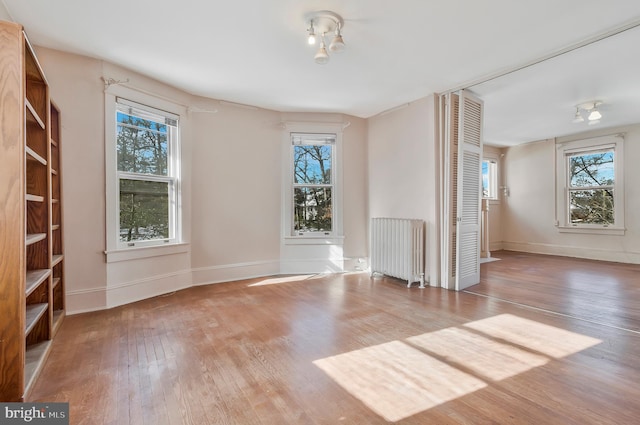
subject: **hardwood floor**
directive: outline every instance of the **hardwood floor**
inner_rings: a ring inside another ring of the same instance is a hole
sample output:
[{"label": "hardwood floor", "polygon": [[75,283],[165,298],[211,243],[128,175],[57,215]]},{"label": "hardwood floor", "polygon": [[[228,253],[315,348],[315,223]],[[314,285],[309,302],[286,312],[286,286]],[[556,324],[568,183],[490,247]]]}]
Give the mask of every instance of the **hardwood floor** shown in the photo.
[{"label": "hardwood floor", "polygon": [[483,264],[481,268],[481,283],[469,288],[467,292],[498,298],[587,320],[609,326],[640,332],[640,265],[609,262],[505,251],[496,251],[491,256],[502,260]]},{"label": "hardwood floor", "polygon": [[[630,305],[630,313],[612,322],[626,326],[612,327],[570,316],[581,302],[558,295],[562,289],[545,287],[520,293],[508,285],[540,286],[554,275],[561,287],[565,282],[557,275],[574,276],[558,262],[537,266],[544,258],[532,257],[529,263],[517,255],[505,254],[503,260],[483,265],[483,282],[466,292],[456,293],[435,288],[407,288],[402,281],[359,274],[257,279],[199,287],[109,310],[67,317],[53,344],[51,355],[29,401],[69,401],[72,424],[382,424],[390,422],[405,424],[633,424],[640,416],[640,334],[619,328],[636,326],[640,287],[631,280],[639,268],[600,266],[601,281],[618,282],[619,305]],[[595,284],[581,294],[575,284],[567,284],[578,299],[594,299],[593,291],[604,292],[594,279]],[[594,303],[588,317],[600,318],[599,306],[609,309],[615,302]],[[538,309],[522,306],[531,293]],[[545,311],[558,307],[562,314]],[[513,294],[511,303],[493,297],[505,299]]]}]

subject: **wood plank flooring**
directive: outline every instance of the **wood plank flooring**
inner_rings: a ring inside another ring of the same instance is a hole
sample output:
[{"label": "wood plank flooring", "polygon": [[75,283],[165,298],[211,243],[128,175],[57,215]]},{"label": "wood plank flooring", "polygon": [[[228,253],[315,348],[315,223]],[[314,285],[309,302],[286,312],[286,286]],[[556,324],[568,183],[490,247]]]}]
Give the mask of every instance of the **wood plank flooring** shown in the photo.
[{"label": "wood plank flooring", "polygon": [[[505,287],[522,281],[525,286],[546,283],[545,275],[572,274],[561,265],[540,267],[515,255],[505,254],[502,261],[483,265],[483,282],[469,289],[481,294],[451,292],[436,288],[408,288],[400,280],[358,274],[258,279],[197,287],[110,310],[67,317],[53,343],[50,356],[29,401],[69,401],[72,424],[172,424],[382,424],[391,422],[405,424],[635,424],[640,416],[640,334],[522,305],[529,292],[511,302],[498,300],[515,291],[493,287],[494,280]],[[630,305],[631,314],[621,313],[614,323],[633,328],[639,299],[637,282],[624,280],[639,269],[620,267],[598,268],[607,282],[627,282],[617,286],[621,305]],[[540,288],[533,300],[545,309],[557,308],[574,313],[574,301]],[[601,318],[596,301],[588,317]],[[595,298],[589,290],[577,297]],[[607,310],[615,302],[602,303]]]},{"label": "wood plank flooring", "polygon": [[467,292],[503,299],[522,304],[552,311],[610,326],[640,332],[640,265],[609,262],[506,251],[492,252],[492,257],[502,259],[481,265],[481,283],[469,288]]}]

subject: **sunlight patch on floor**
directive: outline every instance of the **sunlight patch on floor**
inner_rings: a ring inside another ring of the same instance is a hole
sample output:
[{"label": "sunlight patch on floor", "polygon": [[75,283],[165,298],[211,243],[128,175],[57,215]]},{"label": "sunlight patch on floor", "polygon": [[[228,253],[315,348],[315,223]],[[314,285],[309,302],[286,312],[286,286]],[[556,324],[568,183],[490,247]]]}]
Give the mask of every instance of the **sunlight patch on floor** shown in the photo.
[{"label": "sunlight patch on floor", "polygon": [[312,362],[325,372],[341,386],[386,420],[394,422],[485,387],[487,384],[476,378],[427,355],[401,341],[393,341],[385,344],[369,347]]},{"label": "sunlight patch on floor", "polygon": [[[272,277],[261,280],[247,285],[248,287],[252,287],[285,283],[311,280],[320,279],[326,277],[330,275],[334,275],[337,273],[331,272],[321,273],[298,275],[291,275]],[[357,271],[342,272],[338,274],[345,276],[361,274],[369,275],[367,271]]]},{"label": "sunlight patch on floor", "polygon": [[578,352],[598,344],[601,340],[540,323],[535,321],[508,314],[503,314],[465,324],[464,326],[505,341],[546,355],[555,358],[561,358]]},{"label": "sunlight patch on floor", "polygon": [[285,283],[292,282],[307,280],[314,278],[316,275],[310,274],[312,275],[303,275],[285,276],[279,277],[269,278],[247,285],[249,287],[268,285]]},{"label": "sunlight patch on floor", "polygon": [[496,341],[460,328],[449,328],[438,331],[408,338],[408,342],[435,355],[443,357],[446,361],[455,363],[464,367],[485,378],[496,381],[510,377],[545,364],[549,361],[548,357],[532,353],[510,345]]},{"label": "sunlight patch on floor", "polygon": [[573,354],[598,344],[600,340],[509,314],[503,314],[461,325],[407,338],[403,341],[394,341],[317,360],[312,362],[343,388],[373,411],[388,421],[395,422],[489,386],[491,381],[500,381],[544,365],[558,358]]}]

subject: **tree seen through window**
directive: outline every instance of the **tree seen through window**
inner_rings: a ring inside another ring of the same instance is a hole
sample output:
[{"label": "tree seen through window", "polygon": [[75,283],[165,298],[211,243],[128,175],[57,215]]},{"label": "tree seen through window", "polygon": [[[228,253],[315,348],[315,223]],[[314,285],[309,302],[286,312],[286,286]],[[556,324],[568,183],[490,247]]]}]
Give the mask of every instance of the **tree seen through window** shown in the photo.
[{"label": "tree seen through window", "polygon": [[332,145],[328,144],[294,145],[294,229],[298,232],[328,232],[332,230]]},{"label": "tree seen through window", "polygon": [[169,175],[168,139],[169,127],[162,117],[156,120],[142,118],[133,113],[117,111],[117,163],[119,175],[120,213],[120,227],[119,238],[121,242],[127,242],[144,240],[165,239],[170,237],[169,218],[170,206],[170,194],[173,182],[165,177]]},{"label": "tree seen through window", "polygon": [[589,224],[614,225],[614,186],[615,182],[614,163],[614,151],[610,150],[577,154],[568,156],[569,166],[569,187],[568,191],[570,210],[570,224]]}]

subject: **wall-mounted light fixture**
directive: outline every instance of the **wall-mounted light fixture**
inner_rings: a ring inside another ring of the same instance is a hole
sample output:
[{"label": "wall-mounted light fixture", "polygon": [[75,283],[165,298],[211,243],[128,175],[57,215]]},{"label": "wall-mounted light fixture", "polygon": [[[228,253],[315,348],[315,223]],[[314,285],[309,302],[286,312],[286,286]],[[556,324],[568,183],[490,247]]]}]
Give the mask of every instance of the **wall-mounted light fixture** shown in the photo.
[{"label": "wall-mounted light fixture", "polygon": [[598,123],[602,117],[602,115],[598,108],[604,102],[598,101],[590,101],[577,105],[573,121],[573,123],[580,123],[585,121],[585,116],[588,121],[588,125],[593,125]]},{"label": "wall-mounted light fixture", "polygon": [[315,45],[317,41],[317,34],[320,34],[320,46],[314,57],[316,63],[321,64],[326,64],[330,59],[325,42],[325,35],[329,33],[334,33],[332,41],[329,45],[328,50],[333,53],[339,53],[345,50],[345,44],[341,32],[344,25],[344,21],[341,16],[334,12],[325,10],[310,13],[306,16],[309,23],[307,40],[309,45]]}]

